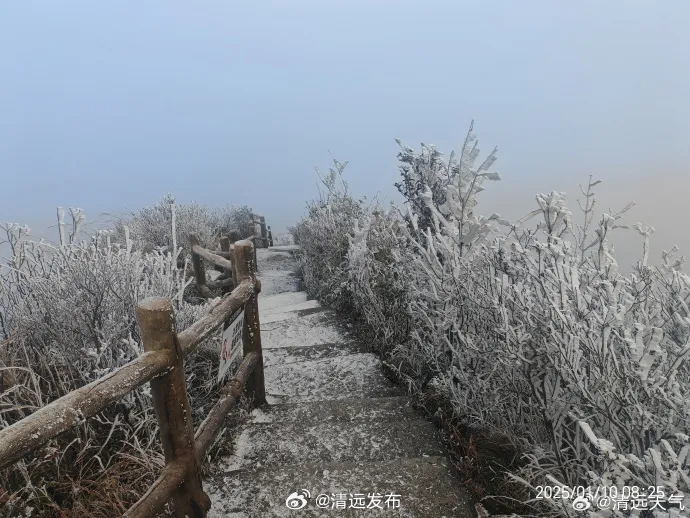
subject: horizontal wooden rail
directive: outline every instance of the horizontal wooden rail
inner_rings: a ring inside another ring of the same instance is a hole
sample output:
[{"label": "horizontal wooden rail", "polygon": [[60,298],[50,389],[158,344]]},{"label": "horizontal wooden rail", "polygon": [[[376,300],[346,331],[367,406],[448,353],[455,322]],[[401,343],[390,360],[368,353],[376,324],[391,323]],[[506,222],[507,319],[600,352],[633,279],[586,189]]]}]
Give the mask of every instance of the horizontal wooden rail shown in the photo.
[{"label": "horizontal wooden rail", "polygon": [[210,411],[206,418],[200,425],[195,434],[195,441],[198,457],[203,460],[216,437],[224,421],[225,417],[242,394],[244,386],[260,358],[258,353],[252,352],[246,355],[237,372],[234,378],[225,385],[221,391],[221,395],[219,400]]},{"label": "horizontal wooden rail", "polygon": [[234,284],[233,278],[219,278],[217,279],[206,283],[209,289],[215,289],[228,287],[232,287]]},{"label": "horizontal wooden rail", "polygon": [[232,250],[234,249],[234,245],[230,245],[229,249],[231,249],[229,251],[221,250],[214,250],[212,253],[226,259],[230,260],[234,259]]},{"label": "horizontal wooden rail", "polygon": [[169,351],[157,351],[144,354],[108,375],[71,392],[34,412],[25,418],[0,431],[0,469],[5,468],[61,433],[82,423],[85,419],[93,416],[128,393],[160,374],[165,372],[173,365],[174,355]]},{"label": "horizontal wooden rail", "polygon": [[233,269],[233,263],[229,260],[222,257],[215,252],[206,249],[198,245],[193,245],[191,251],[210,262],[224,268],[229,269]]},{"label": "horizontal wooden rail", "polygon": [[160,475],[146,492],[123,516],[123,518],[149,518],[159,514],[180,486],[187,472],[189,462],[188,459],[181,458],[165,465]]},{"label": "horizontal wooden rail", "polygon": [[[236,239],[238,231],[231,231],[229,236],[220,237],[221,250],[210,250],[201,246],[199,237],[194,234],[189,234],[189,243],[196,289],[203,298],[213,298],[214,294],[210,291],[221,288],[222,292],[226,292],[226,288],[234,287],[237,283],[236,274],[236,246],[247,247],[257,240],[255,236],[251,236],[247,239],[235,241],[233,245],[231,239]],[[205,268],[202,259],[206,260],[225,271],[223,278],[213,281],[207,281]],[[258,271],[256,265],[256,246],[253,246],[253,271]]]},{"label": "horizontal wooden rail", "polygon": [[207,314],[197,321],[184,331],[178,334],[178,339],[183,352],[186,355],[194,351],[198,345],[211,335],[215,330],[219,328],[228,317],[245,304],[245,302],[255,293],[255,284],[253,280],[248,279],[243,281],[228,295],[223,298],[214,306],[210,310]]}]

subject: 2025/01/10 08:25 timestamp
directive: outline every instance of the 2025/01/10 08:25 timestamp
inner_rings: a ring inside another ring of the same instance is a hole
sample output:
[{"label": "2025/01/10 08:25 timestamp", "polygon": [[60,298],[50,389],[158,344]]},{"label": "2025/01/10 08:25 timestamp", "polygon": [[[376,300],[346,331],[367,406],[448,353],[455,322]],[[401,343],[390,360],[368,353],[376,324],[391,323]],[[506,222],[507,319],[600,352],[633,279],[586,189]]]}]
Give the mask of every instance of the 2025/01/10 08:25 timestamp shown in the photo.
[{"label": "2025/01/10 08:25 timestamp", "polygon": [[613,486],[598,486],[594,487],[553,485],[554,486],[536,486],[537,494],[535,499],[566,499],[581,498],[596,499],[601,497],[631,499],[642,498],[663,500],[668,497],[665,494],[663,486],[625,486],[621,487]]}]

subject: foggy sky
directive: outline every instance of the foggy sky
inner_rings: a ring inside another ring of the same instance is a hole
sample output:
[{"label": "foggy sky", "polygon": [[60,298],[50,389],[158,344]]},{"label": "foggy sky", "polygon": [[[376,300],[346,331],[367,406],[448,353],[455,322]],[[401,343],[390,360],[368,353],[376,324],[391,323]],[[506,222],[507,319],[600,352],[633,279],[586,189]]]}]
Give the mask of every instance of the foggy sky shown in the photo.
[{"label": "foggy sky", "polygon": [[[599,209],[620,208],[633,198],[639,203],[628,219],[654,225],[653,254],[675,242],[690,252],[686,205],[690,186],[690,5],[687,1],[469,2],[392,1],[302,2],[153,1],[147,2],[33,2],[24,0],[2,3],[0,17],[0,221],[17,221],[42,229],[54,222],[55,205],[82,207],[90,220],[151,204],[170,191],[181,201],[195,200],[209,205],[246,204],[263,214],[277,232],[296,221],[316,191],[315,165],[327,169],[330,155],[350,162],[346,175],[354,194],[398,200],[393,183],[398,180],[395,137],[416,149],[423,140],[446,152],[459,147],[472,118],[484,152],[499,145],[497,169],[505,179],[481,194],[482,213],[498,212],[513,220],[534,207],[535,192],[567,191],[574,210],[578,184],[592,174],[603,181]],[[637,252],[639,239],[622,243],[623,254]]]}]

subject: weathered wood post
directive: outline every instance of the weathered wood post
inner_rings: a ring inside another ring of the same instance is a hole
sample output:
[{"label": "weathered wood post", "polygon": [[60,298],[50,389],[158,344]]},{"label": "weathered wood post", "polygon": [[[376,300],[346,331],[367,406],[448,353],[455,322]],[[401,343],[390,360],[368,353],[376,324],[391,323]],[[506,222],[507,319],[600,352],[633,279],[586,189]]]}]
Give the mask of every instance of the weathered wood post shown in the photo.
[{"label": "weathered wood post", "polygon": [[253,255],[254,257],[254,267],[256,272],[258,272],[258,267],[257,254],[256,250],[257,246],[256,243],[258,238],[256,234],[256,226],[254,222],[254,215],[252,212],[251,218],[251,222],[249,226],[250,235],[249,239],[253,239],[254,247]]},{"label": "weathered wood post", "polygon": [[[230,293],[237,284],[235,275],[234,271],[234,263],[233,265],[233,269],[229,270],[225,269],[225,277],[233,280],[233,286],[225,286],[220,289],[222,294]],[[221,236],[220,241],[220,245],[221,251],[230,253],[231,247],[230,238],[227,236]]]},{"label": "weathered wood post", "polygon": [[254,261],[255,271],[259,272],[258,271],[257,257],[256,250],[256,240],[257,240],[255,220],[254,219],[255,217],[253,213],[251,215],[251,221],[249,225],[250,238],[253,238],[254,246]]},{"label": "weathered wood post", "polygon": [[[228,233],[229,241],[232,246],[236,241],[240,240],[240,234],[239,230],[233,229]],[[238,283],[238,280],[237,282],[236,263],[233,258],[233,281],[236,287]]]},{"label": "weathered wood post", "polygon": [[268,236],[267,229],[264,216],[260,216],[259,219],[260,223],[261,239],[262,240],[261,245],[262,248],[267,248],[268,246]]},{"label": "weathered wood post", "polygon": [[201,259],[193,250],[193,246],[200,246],[200,240],[195,234],[189,234],[189,244],[193,269],[194,273],[196,287],[200,294],[209,299],[212,295],[209,289],[206,285],[206,278],[205,267]]},{"label": "weathered wood post", "polygon": [[257,251],[256,238],[253,244],[253,269],[254,273],[259,271],[258,266]]},{"label": "weathered wood post", "polygon": [[184,373],[184,354],[181,350],[174,327],[174,318],[171,300],[151,296],[139,303],[136,312],[145,351],[173,350],[177,359],[169,372],[150,381],[155,413],[160,427],[160,435],[167,466],[175,461],[180,464],[180,469],[185,471],[182,483],[173,496],[175,515],[179,518],[205,518],[211,504],[209,497],[203,492],[199,460],[195,448],[191,408],[187,396]]},{"label": "weathered wood post", "polygon": [[234,252],[235,256],[235,267],[237,275],[237,282],[241,283],[244,279],[250,279],[254,281],[255,290],[244,305],[243,346],[243,355],[256,351],[259,357],[253,372],[247,383],[247,391],[249,396],[253,398],[256,405],[262,405],[266,402],[265,393],[264,374],[259,315],[257,298],[261,288],[260,282],[255,275],[254,251],[255,247],[253,243],[246,241],[235,242]]}]

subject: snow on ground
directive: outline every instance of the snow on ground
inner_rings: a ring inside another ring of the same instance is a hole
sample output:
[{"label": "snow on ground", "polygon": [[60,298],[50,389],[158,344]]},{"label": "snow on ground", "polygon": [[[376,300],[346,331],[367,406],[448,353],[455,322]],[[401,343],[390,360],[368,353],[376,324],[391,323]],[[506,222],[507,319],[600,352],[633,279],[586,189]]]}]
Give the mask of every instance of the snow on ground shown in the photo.
[{"label": "snow on ground", "polygon": [[270,312],[274,312],[278,310],[283,310],[284,306],[289,306],[307,301],[308,297],[305,292],[290,292],[286,293],[281,293],[267,296],[262,293],[259,296],[259,309],[262,317]]},{"label": "snow on ground", "polygon": [[300,316],[300,312],[306,310],[315,309],[321,307],[319,302],[315,300],[307,300],[307,294],[304,292],[289,292],[259,297],[259,302],[260,320],[262,324],[280,321]]},{"label": "snow on ground", "polygon": [[[296,292],[300,291],[300,275],[299,268],[292,251],[279,251],[275,248],[265,249],[257,249],[257,258],[259,265],[258,275],[262,284],[262,290],[258,298],[288,292]],[[294,250],[294,248],[287,247],[287,250]]]},{"label": "snow on ground", "polygon": [[260,313],[262,343],[264,350],[278,347],[307,346],[342,341],[343,333],[335,324],[335,314],[329,311],[325,311],[296,318],[273,322],[262,321]]},{"label": "snow on ground", "polygon": [[261,317],[261,322],[266,324],[299,317],[306,310],[314,310],[319,308],[322,306],[316,301],[312,300],[279,308],[272,312],[269,310],[266,315]]},{"label": "snow on ground", "polygon": [[287,361],[265,368],[266,391],[274,403],[283,402],[334,400],[356,397],[372,397],[386,395],[401,394],[401,390],[390,384],[383,374],[379,359],[371,353],[352,354],[305,361]]}]

